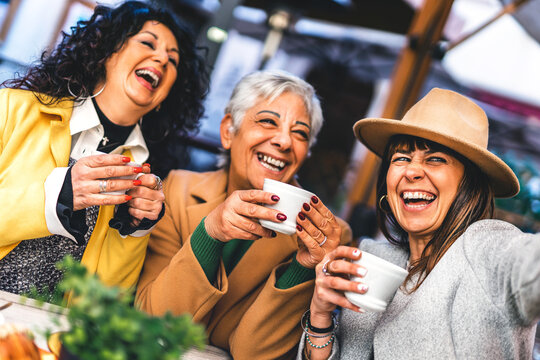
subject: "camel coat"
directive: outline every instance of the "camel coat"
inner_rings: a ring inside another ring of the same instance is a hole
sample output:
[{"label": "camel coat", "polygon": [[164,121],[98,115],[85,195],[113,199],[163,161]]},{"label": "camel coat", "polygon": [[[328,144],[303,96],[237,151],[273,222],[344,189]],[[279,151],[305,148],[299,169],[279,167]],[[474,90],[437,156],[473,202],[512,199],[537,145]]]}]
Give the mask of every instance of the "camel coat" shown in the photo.
[{"label": "camel coat", "polygon": [[[301,331],[300,318],[309,307],[314,285],[314,279],[288,289],[279,289],[275,287],[276,280],[287,267],[298,248],[296,237],[279,234],[276,238],[265,238],[255,241],[228,276],[221,261],[216,283],[210,284],[192,249],[190,240],[191,235],[204,217],[226,199],[227,175],[223,170],[205,173],[196,173],[179,170],[170,173],[165,183],[166,213],[151,235],[147,255],[138,285],[136,303],[139,307],[152,314],[159,315],[171,310],[174,314],[191,313],[195,321],[206,325],[210,344],[229,351],[235,359],[270,359],[293,358]],[[351,239],[350,227],[340,220],[342,227],[342,243],[349,243]]]}]

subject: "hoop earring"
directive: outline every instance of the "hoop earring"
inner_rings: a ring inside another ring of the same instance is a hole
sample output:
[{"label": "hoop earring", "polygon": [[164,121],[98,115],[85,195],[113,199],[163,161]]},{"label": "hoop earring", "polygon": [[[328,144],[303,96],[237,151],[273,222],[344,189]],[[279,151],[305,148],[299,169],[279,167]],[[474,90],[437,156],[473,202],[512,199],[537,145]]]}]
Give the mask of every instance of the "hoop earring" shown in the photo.
[{"label": "hoop earring", "polygon": [[383,212],[388,214],[390,210],[384,209],[383,204],[384,199],[385,201],[385,197],[388,204],[387,197],[387,195],[386,194],[382,196],[380,197],[382,198],[380,198],[378,203],[379,207]]},{"label": "hoop earring", "polygon": [[70,94],[72,96],[77,99],[84,100],[90,99],[94,98],[102,93],[105,88],[106,83],[103,86],[96,94],[90,96],[84,97],[81,96],[81,97],[75,95],[70,88],[70,81],[68,81],[67,86],[68,91]]}]

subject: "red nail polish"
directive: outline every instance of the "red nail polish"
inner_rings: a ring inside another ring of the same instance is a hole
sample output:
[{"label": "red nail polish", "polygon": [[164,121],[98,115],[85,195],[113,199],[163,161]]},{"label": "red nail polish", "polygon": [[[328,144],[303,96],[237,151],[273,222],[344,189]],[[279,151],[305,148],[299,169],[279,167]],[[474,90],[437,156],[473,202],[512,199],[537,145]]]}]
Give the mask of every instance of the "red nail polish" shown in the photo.
[{"label": "red nail polish", "polygon": [[143,171],[142,167],[134,167],[134,173],[141,173]]},{"label": "red nail polish", "polygon": [[125,200],[126,202],[132,199],[132,196],[128,195],[125,195]]},{"label": "red nail polish", "polygon": [[314,204],[316,204],[320,201],[319,200],[316,196],[313,196],[312,195],[311,200]]},{"label": "red nail polish", "polygon": [[296,225],[297,230],[301,232],[303,230],[302,226],[298,225]]},{"label": "red nail polish", "polygon": [[305,215],[304,214],[300,212],[298,215],[298,216],[301,220],[305,220]]},{"label": "red nail polish", "polygon": [[272,195],[271,198],[272,201],[277,202],[280,200],[279,196],[275,195]]},{"label": "red nail polish", "polygon": [[287,217],[285,214],[279,213],[276,216],[276,218],[280,221],[284,221],[288,218]]},{"label": "red nail polish", "polygon": [[305,211],[309,211],[310,210],[310,206],[306,203],[303,204],[303,208]]},{"label": "red nail polish", "polygon": [[143,167],[146,166],[150,167],[152,166],[148,163],[144,163],[143,166]]},{"label": "red nail polish", "polygon": [[131,161],[130,157],[128,157],[124,156],[123,158],[122,156],[122,161],[127,163]]},{"label": "red nail polish", "polygon": [[142,183],[142,181],[137,179],[138,180],[133,180],[133,185],[136,186],[141,185]]}]

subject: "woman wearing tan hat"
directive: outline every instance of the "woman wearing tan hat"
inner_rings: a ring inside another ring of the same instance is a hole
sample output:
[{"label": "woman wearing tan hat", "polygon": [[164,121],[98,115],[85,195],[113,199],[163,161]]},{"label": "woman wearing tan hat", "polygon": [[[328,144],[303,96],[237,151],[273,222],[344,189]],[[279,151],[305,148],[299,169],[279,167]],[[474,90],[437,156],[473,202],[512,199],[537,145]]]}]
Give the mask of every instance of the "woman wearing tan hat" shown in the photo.
[{"label": "woman wearing tan hat", "polygon": [[[309,313],[304,316],[305,331],[298,354],[298,358],[321,359],[378,359],[459,358],[490,359],[531,358],[536,324],[540,317],[540,235],[525,234],[509,223],[492,219],[495,197],[510,197],[519,192],[518,180],[506,164],[487,150],[488,120],[481,108],[465,97],[449,90],[434,89],[410,109],[401,121],[386,119],[362,119],[355,124],[354,133],[360,141],[382,158],[377,191],[379,224],[388,241],[363,240],[359,249],[342,246],[329,253],[316,269],[316,286]],[[365,312],[347,300],[343,291],[370,292],[364,284],[347,280],[350,275],[364,277],[368,270],[348,261],[360,259],[364,250],[410,270],[409,274],[383,313]],[[337,305],[343,308],[338,326],[331,316]]]}]

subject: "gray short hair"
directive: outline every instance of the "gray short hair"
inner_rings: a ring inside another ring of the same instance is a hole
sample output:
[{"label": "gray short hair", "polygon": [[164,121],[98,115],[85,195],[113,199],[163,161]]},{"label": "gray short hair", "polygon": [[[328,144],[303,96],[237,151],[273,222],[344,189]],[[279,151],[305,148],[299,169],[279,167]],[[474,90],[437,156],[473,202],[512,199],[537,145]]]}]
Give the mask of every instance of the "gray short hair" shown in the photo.
[{"label": "gray short hair", "polygon": [[[320,102],[313,87],[308,83],[302,79],[290,73],[280,70],[265,70],[253,72],[245,76],[237,83],[225,108],[225,114],[231,113],[233,124],[230,129],[233,134],[239,130],[245,114],[247,110],[254,106],[259,99],[266,99],[270,101],[274,100],[282,94],[288,92],[294,93],[302,98],[311,122],[311,128],[309,140],[309,147],[313,146],[316,142],[316,138],[322,127],[323,123],[323,117]],[[227,150],[219,156],[218,163],[218,167],[223,167],[228,165],[230,158]]]}]

